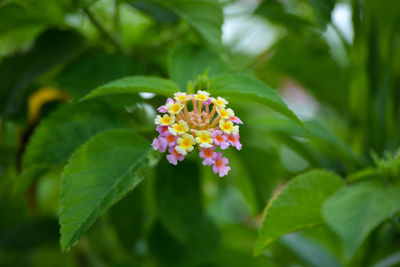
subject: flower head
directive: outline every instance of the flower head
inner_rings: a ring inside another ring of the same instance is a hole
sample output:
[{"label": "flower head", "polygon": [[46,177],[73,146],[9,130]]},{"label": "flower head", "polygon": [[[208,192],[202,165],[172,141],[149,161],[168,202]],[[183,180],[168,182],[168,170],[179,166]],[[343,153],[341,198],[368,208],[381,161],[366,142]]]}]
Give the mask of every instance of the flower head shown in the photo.
[{"label": "flower head", "polygon": [[221,177],[227,174],[231,168],[227,165],[229,162],[227,158],[223,157],[221,152],[216,152],[217,148],[224,150],[228,148],[230,145],[239,150],[243,147],[239,140],[239,126],[234,124],[242,124],[242,121],[235,115],[233,110],[227,107],[228,101],[220,97],[215,98],[205,91],[197,91],[197,93],[192,95],[181,92],[174,94],[174,99],[168,98],[165,105],[161,106],[157,110],[165,115],[157,115],[154,121],[157,126],[158,137],[154,139],[152,145],[155,150],[159,150],[162,154],[168,148],[167,160],[174,165],[183,160],[186,155],[198,147],[199,151],[199,156],[202,160],[202,164],[206,166],[212,166],[213,171]]}]

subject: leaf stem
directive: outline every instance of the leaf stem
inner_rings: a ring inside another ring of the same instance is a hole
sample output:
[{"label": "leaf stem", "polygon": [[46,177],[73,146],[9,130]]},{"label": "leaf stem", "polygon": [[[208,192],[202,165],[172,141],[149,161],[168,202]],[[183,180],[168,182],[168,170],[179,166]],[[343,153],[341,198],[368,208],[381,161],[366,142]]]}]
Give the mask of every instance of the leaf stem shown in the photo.
[{"label": "leaf stem", "polygon": [[119,0],[114,0],[114,10],[113,23],[113,27],[114,31],[120,32],[120,11]]},{"label": "leaf stem", "polygon": [[105,38],[112,44],[121,52],[127,55],[128,53],[116,39],[106,30],[94,16],[88,8],[84,8],[83,10],[86,15],[87,15],[89,19],[96,28],[100,33]]}]

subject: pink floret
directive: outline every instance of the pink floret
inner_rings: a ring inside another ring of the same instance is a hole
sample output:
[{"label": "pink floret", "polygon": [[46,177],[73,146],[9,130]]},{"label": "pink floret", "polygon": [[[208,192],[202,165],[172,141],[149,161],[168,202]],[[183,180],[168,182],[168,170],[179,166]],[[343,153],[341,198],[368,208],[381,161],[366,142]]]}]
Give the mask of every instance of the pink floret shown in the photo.
[{"label": "pink floret", "polygon": [[156,150],[160,151],[161,153],[165,152],[168,145],[168,143],[166,139],[162,137],[159,137],[154,139],[152,145],[153,149]]},{"label": "pink floret", "polygon": [[168,131],[168,126],[164,125],[159,125],[161,126],[157,126],[156,129],[159,133],[161,135]]},{"label": "pink floret", "polygon": [[157,109],[158,112],[163,113],[167,113],[168,111],[166,107],[166,105],[172,102],[173,102],[175,101],[171,98],[168,98],[165,105],[163,105],[158,108]]},{"label": "pink floret", "polygon": [[239,140],[239,134],[235,135],[229,135],[228,138],[228,142],[237,149],[241,151],[242,145]]},{"label": "pink floret", "polygon": [[232,122],[239,124],[243,124],[243,123],[240,119],[239,117],[235,116],[234,116],[230,118]]},{"label": "pink floret", "polygon": [[220,177],[227,175],[231,168],[229,166],[225,166],[229,163],[229,160],[227,158],[223,157],[221,152],[218,152],[216,157],[215,162],[212,168],[213,168],[214,173],[218,173]]},{"label": "pink floret", "polygon": [[170,164],[177,165],[178,161],[183,161],[184,157],[184,156],[178,153],[175,149],[175,147],[170,147],[169,149],[169,153],[166,157]]},{"label": "pink floret", "polygon": [[205,148],[200,149],[199,156],[203,159],[202,164],[205,166],[209,166],[214,165],[217,154],[217,153],[213,151],[215,151],[215,146],[214,146],[210,148]]},{"label": "pink floret", "polygon": [[168,147],[174,147],[176,146],[176,142],[178,138],[178,136],[173,135],[168,131],[164,132],[164,133],[159,136],[161,136],[166,139],[167,143],[168,143]]},{"label": "pink floret", "polygon": [[223,150],[228,148],[229,147],[229,143],[225,134],[220,130],[214,130],[211,135],[214,141],[214,144],[218,145]]}]

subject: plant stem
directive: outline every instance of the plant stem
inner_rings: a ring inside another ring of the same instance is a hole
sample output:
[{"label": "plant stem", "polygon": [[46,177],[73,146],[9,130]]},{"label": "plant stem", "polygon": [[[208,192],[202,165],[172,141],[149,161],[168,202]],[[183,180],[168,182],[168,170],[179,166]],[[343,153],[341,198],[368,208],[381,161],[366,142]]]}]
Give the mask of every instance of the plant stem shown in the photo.
[{"label": "plant stem", "polygon": [[128,54],[119,42],[105,29],[93,15],[88,8],[84,8],[83,10],[88,17],[89,19],[92,23],[97,29],[100,33],[105,38],[112,44],[121,52],[127,55]]}]

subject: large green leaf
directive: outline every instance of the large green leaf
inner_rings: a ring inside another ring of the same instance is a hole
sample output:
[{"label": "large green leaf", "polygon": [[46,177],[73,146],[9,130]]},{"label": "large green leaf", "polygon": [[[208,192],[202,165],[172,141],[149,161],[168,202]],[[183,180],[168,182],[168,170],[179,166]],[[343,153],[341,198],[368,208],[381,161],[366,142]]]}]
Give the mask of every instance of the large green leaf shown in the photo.
[{"label": "large green leaf", "polygon": [[140,92],[149,92],[163,95],[170,96],[179,91],[179,87],[173,82],[169,80],[161,78],[155,77],[133,76],[135,77],[127,77],[114,81],[108,83],[104,85],[97,88],[87,95],[81,100],[84,100],[105,95],[128,94],[136,94]]},{"label": "large green leaf", "polygon": [[219,47],[221,44],[222,29],[221,29],[223,21],[223,14],[221,5],[215,0],[171,0],[167,1],[161,0],[152,0],[152,1],[160,4],[171,10],[177,14],[191,25],[210,45]]},{"label": "large green leaf", "polygon": [[74,153],[70,159],[69,163],[65,168],[62,177],[62,190],[60,204],[61,246],[63,251],[69,250],[73,245],[77,243],[94,221],[111,206],[117,202],[140,183],[149,169],[155,165],[158,159],[158,154],[153,151],[149,142],[130,130],[109,130],[100,133],[91,139]]},{"label": "large green leaf", "polygon": [[266,209],[264,218],[255,247],[255,255],[261,254],[266,247],[275,240],[288,233],[317,225],[324,222],[320,210],[323,203],[328,197],[335,193],[338,188],[345,184],[336,174],[322,170],[314,170],[298,176],[292,180],[283,188],[279,194],[271,199]]},{"label": "large green leaf", "polygon": [[210,79],[210,91],[217,96],[232,96],[239,97],[244,100],[246,99],[255,101],[265,105],[274,110],[286,116],[301,125],[303,125],[301,121],[297,117],[287,106],[283,101],[276,91],[257,79],[249,75],[243,74],[222,74]]},{"label": "large green leaf", "polygon": [[365,182],[349,187],[345,187],[329,198],[324,205],[322,210],[324,218],[328,224],[339,236],[343,243],[344,255],[349,260],[354,254],[359,246],[373,229],[396,212],[400,210],[400,186],[392,187],[384,187],[380,184],[372,182]]},{"label": "large green leaf", "polygon": [[66,104],[62,106],[47,118],[43,120],[35,131],[29,142],[23,157],[22,170],[22,179],[20,183],[20,188],[23,189],[30,185],[30,183],[52,168],[59,167],[66,162],[75,149],[79,147],[95,134],[106,129],[121,127],[122,125],[114,110],[114,113],[106,104],[98,102],[90,102],[92,103],[70,104]]}]

